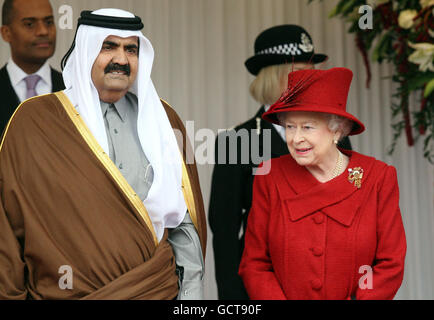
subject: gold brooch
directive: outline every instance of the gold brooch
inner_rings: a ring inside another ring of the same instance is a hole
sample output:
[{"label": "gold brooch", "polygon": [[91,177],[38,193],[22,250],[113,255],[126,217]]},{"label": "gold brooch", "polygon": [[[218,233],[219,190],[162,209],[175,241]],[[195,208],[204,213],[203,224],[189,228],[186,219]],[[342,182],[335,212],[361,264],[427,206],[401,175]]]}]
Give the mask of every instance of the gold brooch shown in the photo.
[{"label": "gold brooch", "polygon": [[349,174],[348,179],[349,182],[352,183],[359,189],[361,188],[361,181],[363,177],[363,170],[361,167],[357,167],[353,169],[348,169]]}]

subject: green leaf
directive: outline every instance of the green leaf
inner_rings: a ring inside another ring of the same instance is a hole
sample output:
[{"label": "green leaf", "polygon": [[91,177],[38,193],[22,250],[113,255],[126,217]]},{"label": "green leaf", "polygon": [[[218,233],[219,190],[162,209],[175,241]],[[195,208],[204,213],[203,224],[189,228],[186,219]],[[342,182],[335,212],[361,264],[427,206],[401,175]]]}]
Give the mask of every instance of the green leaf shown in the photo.
[{"label": "green leaf", "polygon": [[414,77],[410,78],[409,76],[407,86],[408,92],[416,90],[422,88],[426,83],[428,87],[428,83],[432,82],[434,75],[432,72],[426,72],[428,73],[418,74]]},{"label": "green leaf", "polygon": [[386,54],[388,47],[389,46],[387,46],[390,41],[390,36],[389,31],[382,36],[380,40],[377,44],[373,51],[372,56],[372,60],[377,61],[380,63],[381,63],[383,59]]},{"label": "green leaf", "polygon": [[348,4],[354,2],[354,0],[350,0],[348,3],[348,0],[341,0],[332,10],[329,14],[329,16],[327,17],[331,18],[341,14],[344,14],[345,12],[344,8],[348,6]]},{"label": "green leaf", "polygon": [[357,4],[357,0],[347,0],[346,2],[345,0],[345,5],[341,7],[341,12],[343,15],[347,15],[347,14],[352,12],[354,9],[353,7]]},{"label": "green leaf", "polygon": [[336,16],[338,13],[338,6],[337,6],[335,7],[334,7],[330,13],[329,12],[328,18],[332,18]]},{"label": "green leaf", "polygon": [[433,92],[434,88],[434,77],[432,80],[427,83],[425,89],[424,94],[424,98],[426,98]]}]

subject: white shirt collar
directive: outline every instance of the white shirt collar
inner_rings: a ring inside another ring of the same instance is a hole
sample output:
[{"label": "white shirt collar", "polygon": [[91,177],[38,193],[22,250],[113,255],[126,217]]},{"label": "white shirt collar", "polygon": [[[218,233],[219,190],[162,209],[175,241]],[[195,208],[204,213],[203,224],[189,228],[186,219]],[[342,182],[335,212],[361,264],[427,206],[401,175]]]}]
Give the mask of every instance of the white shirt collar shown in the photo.
[{"label": "white shirt collar", "polygon": [[[272,123],[274,124],[272,124],[283,140],[286,141],[286,136],[285,127]],[[271,106],[272,105],[264,105],[265,112],[267,112]]]},{"label": "white shirt collar", "polygon": [[[26,77],[29,75],[23,71],[13,60],[10,56],[6,67],[9,74],[10,79],[11,83],[14,87]],[[43,81],[47,84],[51,84],[51,70],[48,61],[48,59],[38,71],[33,74],[35,74],[39,75]]]}]

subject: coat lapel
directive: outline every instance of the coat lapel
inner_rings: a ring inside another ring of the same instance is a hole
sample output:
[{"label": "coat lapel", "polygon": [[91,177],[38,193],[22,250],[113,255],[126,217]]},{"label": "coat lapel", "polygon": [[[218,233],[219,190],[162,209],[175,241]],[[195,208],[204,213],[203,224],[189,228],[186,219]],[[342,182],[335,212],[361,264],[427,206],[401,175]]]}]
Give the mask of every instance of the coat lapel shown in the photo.
[{"label": "coat lapel", "polygon": [[362,203],[363,191],[367,189],[365,181],[374,162],[365,160],[368,158],[361,157],[357,152],[345,151],[346,154],[350,156],[350,162],[347,168],[362,167],[364,170],[364,176],[362,180],[362,188],[359,189],[348,181],[348,172],[347,170],[335,179],[325,183],[321,183],[312,176],[307,169],[298,165],[291,156],[284,157],[285,161],[281,161],[277,169],[276,179],[280,195],[292,221],[297,221],[318,211],[320,211],[336,221],[346,226],[350,226],[358,209]]},{"label": "coat lapel", "polygon": [[5,65],[0,71],[0,85],[2,89],[2,101],[0,109],[0,135],[6,126],[10,118],[19,104],[21,103],[12,85]]},{"label": "coat lapel", "polygon": [[13,112],[20,103],[20,101],[12,85],[5,65],[0,71],[0,82],[4,91],[6,94],[1,97],[4,99],[6,98],[5,104],[7,108],[7,113],[11,116]]}]

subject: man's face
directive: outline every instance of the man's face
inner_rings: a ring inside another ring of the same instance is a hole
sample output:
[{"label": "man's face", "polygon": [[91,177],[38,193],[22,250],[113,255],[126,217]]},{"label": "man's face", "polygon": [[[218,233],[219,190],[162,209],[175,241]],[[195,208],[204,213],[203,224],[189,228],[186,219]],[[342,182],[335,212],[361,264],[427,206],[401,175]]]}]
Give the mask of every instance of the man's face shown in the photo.
[{"label": "man's face", "polygon": [[14,0],[10,24],[2,26],[1,31],[3,39],[10,44],[12,57],[17,64],[42,64],[54,54],[56,39],[56,31],[52,8],[48,0]]},{"label": "man's face", "polygon": [[100,100],[107,102],[115,102],[125,95],[136,79],[138,68],[138,37],[132,37],[124,38],[111,35],[104,40],[101,50],[93,65],[91,73],[92,80],[99,94]]}]

